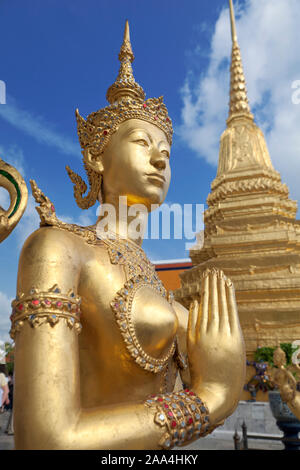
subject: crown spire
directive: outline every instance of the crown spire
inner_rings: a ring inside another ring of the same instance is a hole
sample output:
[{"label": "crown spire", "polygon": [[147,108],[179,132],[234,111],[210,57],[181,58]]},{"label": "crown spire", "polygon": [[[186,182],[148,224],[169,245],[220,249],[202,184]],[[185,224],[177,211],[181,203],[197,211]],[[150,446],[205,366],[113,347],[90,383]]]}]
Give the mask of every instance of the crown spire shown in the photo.
[{"label": "crown spire", "polygon": [[132,48],[130,38],[130,33],[128,20],[126,20],[125,25],[123,41],[120,51],[119,55],[119,59],[121,62],[123,58],[128,57],[131,62],[133,62],[134,58],[134,53],[133,55]]},{"label": "crown spire", "polygon": [[109,103],[119,102],[123,98],[138,98],[144,100],[145,98],[145,94],[142,88],[135,80],[133,75],[132,64],[134,57],[130,40],[130,36],[129,25],[128,20],[126,20],[123,41],[118,58],[120,62],[120,66],[119,73],[115,82],[108,88],[106,97]]},{"label": "crown spire", "polygon": [[235,19],[233,4],[232,0],[229,0],[230,15],[231,23],[232,45],[231,68],[230,93],[229,112],[229,120],[234,117],[242,115],[253,119],[253,115],[251,113],[247,95],[246,82],[244,75],[242,63],[240,50],[237,39]]}]

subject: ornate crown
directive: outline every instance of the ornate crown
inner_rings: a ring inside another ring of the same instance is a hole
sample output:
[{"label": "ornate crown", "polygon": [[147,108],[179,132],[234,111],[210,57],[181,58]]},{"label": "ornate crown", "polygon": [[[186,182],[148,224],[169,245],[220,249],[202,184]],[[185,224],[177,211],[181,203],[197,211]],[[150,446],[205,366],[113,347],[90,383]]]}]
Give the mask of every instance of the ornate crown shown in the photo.
[{"label": "ornate crown", "polygon": [[[123,43],[119,55],[120,67],[118,76],[116,80],[109,88],[106,96],[110,105],[89,115],[86,120],[76,111],[77,127],[80,144],[83,150],[88,149],[91,154],[96,156],[102,153],[111,136],[116,130],[119,124],[126,120],[134,118],[143,120],[152,123],[163,130],[170,145],[172,144],[172,136],[173,132],[171,120],[168,115],[167,109],[163,102],[163,97],[149,99],[145,101],[145,94],[142,88],[134,79],[131,63],[133,62],[134,58],[131,46],[128,21],[126,21]],[[101,200],[102,175],[94,171],[87,163],[84,152],[83,153],[83,160],[89,183],[89,191],[87,195],[83,196],[87,190],[87,186],[80,176],[74,172],[67,166],[66,168],[70,178],[74,185],[74,195],[77,205],[83,209],[87,209],[96,203],[97,199]]]},{"label": "ornate crown", "polygon": [[171,119],[169,118],[167,109],[163,102],[163,97],[155,98],[151,98],[145,101],[145,94],[141,86],[135,81],[131,64],[134,58],[130,41],[129,28],[128,21],[126,21],[123,43],[119,54],[120,68],[118,76],[115,82],[109,87],[106,97],[110,105],[89,115],[86,120],[76,111],[76,115],[79,139],[81,147],[84,149],[88,148],[92,154],[98,154],[102,152],[110,137],[120,123],[129,119],[135,118],[144,120],[152,123],[162,129],[166,135],[168,141],[171,145],[173,132]]}]

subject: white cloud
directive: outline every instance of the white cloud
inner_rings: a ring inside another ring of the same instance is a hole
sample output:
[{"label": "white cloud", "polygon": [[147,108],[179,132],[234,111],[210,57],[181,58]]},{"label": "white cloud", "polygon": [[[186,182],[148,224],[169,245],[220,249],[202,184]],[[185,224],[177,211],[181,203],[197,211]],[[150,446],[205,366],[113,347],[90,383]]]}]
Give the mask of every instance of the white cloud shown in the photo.
[{"label": "white cloud", "polygon": [[24,161],[24,155],[23,151],[18,145],[14,144],[7,147],[0,145],[0,158],[17,169],[24,179],[25,176]]},{"label": "white cloud", "polygon": [[[300,6],[297,0],[248,0],[240,5],[237,21],[237,31],[247,84],[249,101],[257,122],[264,131],[274,167],[281,173],[283,181],[289,185],[292,197],[300,200],[300,188],[298,182],[300,171],[300,105],[292,104],[292,83],[300,78],[299,48],[300,44]],[[200,157],[204,158],[213,165],[217,165],[219,150],[219,139],[225,127],[225,122],[228,115],[229,87],[229,63],[231,51],[231,37],[228,7],[221,12],[216,23],[214,33],[211,39],[211,48],[207,70],[195,77],[195,71],[190,70],[182,91],[183,102],[182,115],[182,126],[177,130],[189,147]]]},{"label": "white cloud", "polygon": [[84,212],[79,215],[77,219],[74,219],[73,217],[66,215],[61,215],[57,214],[57,217],[62,221],[69,224],[76,224],[82,226],[87,226],[92,225],[96,222],[97,218],[97,216],[96,215],[92,216],[93,211],[87,212],[89,213]]},{"label": "white cloud", "polygon": [[74,142],[70,139],[62,135],[54,129],[51,129],[51,124],[46,121],[43,117],[37,116],[32,113],[22,109],[16,104],[14,99],[9,95],[7,99],[7,104],[0,106],[0,116],[9,123],[32,137],[39,142],[56,148],[64,154],[81,156],[79,145]]},{"label": "white cloud", "polygon": [[13,233],[15,234],[17,240],[18,248],[21,249],[25,241],[31,233],[39,228],[40,220],[39,216],[35,208],[36,204],[34,199],[31,193],[28,197],[28,201],[26,209],[20,221],[16,227]]},{"label": "white cloud", "polygon": [[10,200],[9,194],[5,189],[0,187],[0,211],[2,207],[5,211],[6,210],[9,208]]}]

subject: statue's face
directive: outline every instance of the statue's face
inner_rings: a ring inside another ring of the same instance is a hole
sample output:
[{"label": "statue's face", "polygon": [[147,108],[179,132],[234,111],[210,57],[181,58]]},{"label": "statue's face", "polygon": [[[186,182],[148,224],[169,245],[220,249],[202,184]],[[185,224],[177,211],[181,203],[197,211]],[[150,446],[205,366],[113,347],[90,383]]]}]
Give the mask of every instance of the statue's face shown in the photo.
[{"label": "statue's face", "polygon": [[112,136],[103,154],[102,162],[103,166],[103,190],[105,202],[115,202],[118,196],[127,196],[128,205],[137,204],[144,204],[149,211],[151,204],[162,204],[165,199],[169,186],[171,177],[170,162],[170,146],[163,131],[154,125],[145,121],[136,119],[132,119],[121,123],[117,131]]}]

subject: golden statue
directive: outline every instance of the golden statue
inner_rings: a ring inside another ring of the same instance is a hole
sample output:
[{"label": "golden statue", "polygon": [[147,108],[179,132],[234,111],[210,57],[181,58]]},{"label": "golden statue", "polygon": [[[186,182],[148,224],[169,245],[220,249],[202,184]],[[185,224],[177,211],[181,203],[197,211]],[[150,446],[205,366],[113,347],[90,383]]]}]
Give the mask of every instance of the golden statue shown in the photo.
[{"label": "golden statue", "polygon": [[20,173],[13,167],[5,162],[0,157],[0,187],[5,189],[9,192],[10,198],[10,207],[5,211],[0,205],[0,243],[5,240],[15,227],[21,218],[27,205],[28,195],[27,187]]},{"label": "golden statue", "polygon": [[[272,374],[272,378],[274,382],[278,387],[283,401],[286,402],[290,409],[300,421],[300,391],[297,390],[297,381],[291,371],[287,369],[286,362],[286,356],[284,351],[278,346],[273,355],[274,365],[277,367],[273,369]],[[300,372],[300,368],[299,364],[294,364],[296,370]]]},{"label": "golden statue", "polygon": [[109,106],[91,114],[84,120],[76,110],[79,137],[90,189],[84,198],[87,187],[82,179],[67,167],[74,189],[77,204],[83,209],[92,206],[97,200],[113,206],[118,217],[120,196],[127,196],[127,220],[119,216],[114,236],[99,236],[97,225],[85,227],[63,223],[57,219],[54,206],[32,180],[31,185],[41,219],[41,227],[26,240],[20,257],[16,298],[13,302],[12,326],[11,333],[15,340],[15,392],[14,403],[15,445],[17,449],[166,449],[187,444],[209,433],[234,411],[238,403],[245,379],[245,354],[232,283],[222,272],[212,269],[204,272],[201,302],[191,302],[189,312],[166,291],[141,247],[142,239],[122,238],[130,220],[130,208],[135,204],[144,204],[150,212],[151,204],[163,204],[170,182],[170,149],[172,141],[172,124],[162,98],[145,100],[144,90],[134,81],[131,63],[134,59],[126,21],[124,39],[119,56],[121,65],[118,77],[107,93]]}]

